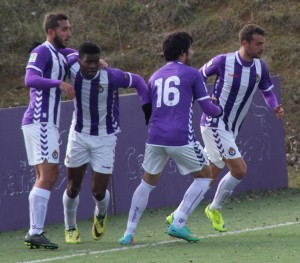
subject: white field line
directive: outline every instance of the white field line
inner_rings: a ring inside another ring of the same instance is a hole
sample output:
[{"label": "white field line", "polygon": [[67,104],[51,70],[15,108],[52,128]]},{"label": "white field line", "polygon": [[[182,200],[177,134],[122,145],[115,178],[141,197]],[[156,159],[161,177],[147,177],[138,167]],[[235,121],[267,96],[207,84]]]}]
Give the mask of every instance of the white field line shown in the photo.
[{"label": "white field line", "polygon": [[[27,262],[22,261],[22,263],[38,263],[45,262],[60,261],[66,259],[75,257],[92,255],[99,254],[109,253],[114,252],[130,250],[153,246],[157,246],[159,245],[172,243],[180,241],[183,241],[180,239],[173,239],[175,240],[164,241],[153,243],[140,245],[122,246],[122,247],[105,250],[91,251],[87,251],[76,254],[62,256],[58,257],[50,258],[38,259],[40,260],[26,261]],[[244,233],[274,228],[288,226],[298,224],[300,223],[296,221],[297,222],[289,222],[278,224],[264,226],[260,227],[248,228],[240,230],[225,232],[226,233],[212,234],[198,237],[201,239],[211,238],[215,237],[219,237]]]}]

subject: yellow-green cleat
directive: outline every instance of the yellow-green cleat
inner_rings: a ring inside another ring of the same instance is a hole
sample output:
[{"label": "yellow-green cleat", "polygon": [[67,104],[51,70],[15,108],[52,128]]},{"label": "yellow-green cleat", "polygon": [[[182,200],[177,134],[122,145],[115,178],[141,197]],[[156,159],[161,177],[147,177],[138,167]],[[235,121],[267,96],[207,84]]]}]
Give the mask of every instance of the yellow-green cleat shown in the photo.
[{"label": "yellow-green cleat", "polygon": [[222,232],[226,232],[228,230],[225,228],[225,224],[223,219],[222,216],[221,212],[217,210],[210,210],[208,205],[205,210],[205,213],[207,217],[211,222],[212,225],[215,230]]},{"label": "yellow-green cleat", "polygon": [[94,217],[92,231],[92,236],[94,240],[98,240],[102,238],[106,231],[107,219],[107,214],[106,212],[104,216],[102,216],[94,214]]},{"label": "yellow-green cleat", "polygon": [[79,244],[81,241],[79,235],[78,229],[76,228],[72,228],[74,229],[65,230],[65,242],[68,244]]},{"label": "yellow-green cleat", "polygon": [[174,219],[174,213],[173,212],[168,216],[166,217],[165,222],[166,224],[171,225],[173,223]]}]

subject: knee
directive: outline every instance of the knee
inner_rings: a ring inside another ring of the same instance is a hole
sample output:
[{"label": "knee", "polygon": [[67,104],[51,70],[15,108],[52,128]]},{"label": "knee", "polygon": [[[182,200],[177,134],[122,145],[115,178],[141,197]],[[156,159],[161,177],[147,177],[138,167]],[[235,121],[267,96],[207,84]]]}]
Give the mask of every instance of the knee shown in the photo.
[{"label": "knee", "polygon": [[233,171],[231,173],[236,179],[240,180],[244,177],[247,172],[247,167],[246,163],[244,163],[242,164]]},{"label": "knee", "polygon": [[70,198],[74,198],[77,197],[81,189],[81,187],[80,186],[68,185],[67,190],[67,194]]},{"label": "knee", "polygon": [[105,191],[103,192],[101,192],[93,191],[93,197],[98,201],[100,201],[104,199],[105,195]]}]

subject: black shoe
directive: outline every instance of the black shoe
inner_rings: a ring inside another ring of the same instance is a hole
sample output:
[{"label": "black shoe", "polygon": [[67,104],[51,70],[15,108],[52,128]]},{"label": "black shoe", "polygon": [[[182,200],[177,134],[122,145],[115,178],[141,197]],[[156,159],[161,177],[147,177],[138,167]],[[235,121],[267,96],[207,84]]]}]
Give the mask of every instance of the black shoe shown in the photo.
[{"label": "black shoe", "polygon": [[53,250],[58,248],[58,245],[50,241],[44,236],[44,232],[40,234],[31,235],[30,236],[28,232],[26,235],[24,241],[25,244],[31,248],[40,248],[40,247]]}]

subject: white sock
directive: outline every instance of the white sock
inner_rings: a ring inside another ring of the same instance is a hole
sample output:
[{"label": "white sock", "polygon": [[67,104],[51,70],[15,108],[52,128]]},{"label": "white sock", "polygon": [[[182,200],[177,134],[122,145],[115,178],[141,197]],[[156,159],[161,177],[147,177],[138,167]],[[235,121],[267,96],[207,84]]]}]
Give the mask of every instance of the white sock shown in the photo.
[{"label": "white sock", "polygon": [[65,189],[63,196],[64,215],[64,219],[65,227],[68,231],[68,229],[73,229],[77,227],[76,220],[76,215],[77,209],[79,202],[79,194],[77,197],[73,198],[70,198],[67,194]]},{"label": "white sock", "polygon": [[125,233],[125,235],[129,234],[134,235],[138,224],[141,217],[147,205],[150,193],[155,187],[148,184],[142,180],[140,184],[135,191],[133,195],[130,209],[128,218],[127,227]]},{"label": "white sock", "polygon": [[29,195],[29,205],[30,225],[29,234],[32,235],[37,234],[41,234],[43,231],[45,220],[46,215],[47,211],[47,207],[51,192],[47,190],[36,187],[33,187]]},{"label": "white sock", "polygon": [[95,212],[97,216],[100,215],[100,216],[104,216],[107,210],[108,205],[110,200],[110,193],[106,188],[105,197],[101,200],[100,201],[96,200],[93,196],[96,205],[95,208]]},{"label": "white sock", "polygon": [[228,172],[220,181],[216,192],[212,203],[210,204],[209,209],[212,210],[221,210],[223,205],[232,193],[233,189],[239,184],[241,180],[238,180],[229,173],[231,172]]},{"label": "white sock", "polygon": [[212,179],[206,178],[195,178],[193,182],[190,186],[185,193],[184,197],[178,208],[175,210],[174,214],[174,218],[173,225],[178,228],[184,226],[188,217],[194,210],[201,201],[209,188],[210,183]]}]

